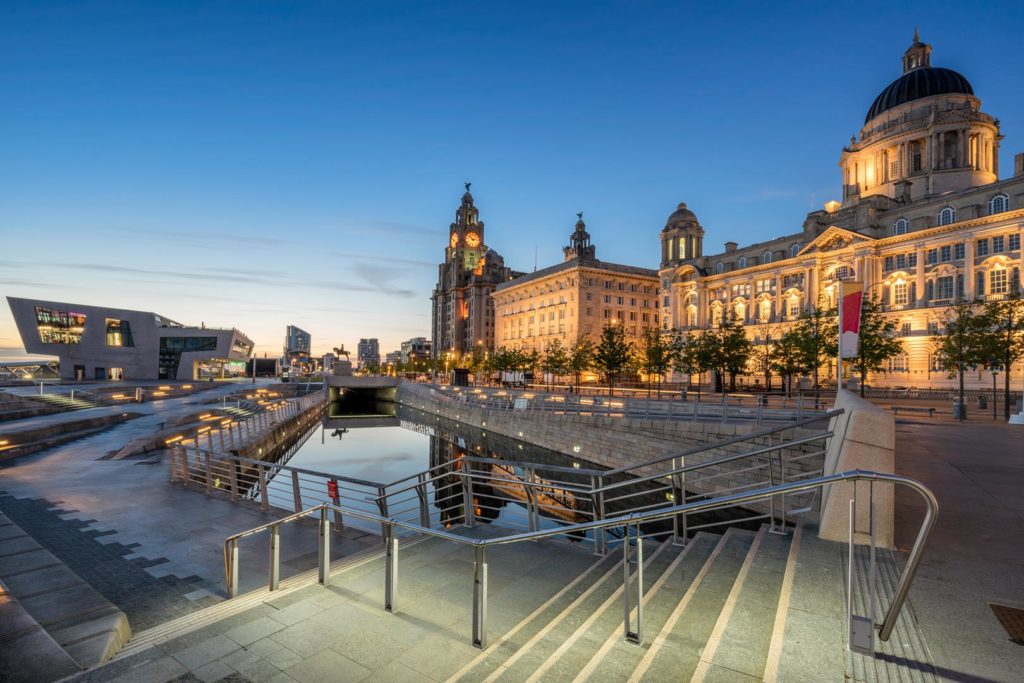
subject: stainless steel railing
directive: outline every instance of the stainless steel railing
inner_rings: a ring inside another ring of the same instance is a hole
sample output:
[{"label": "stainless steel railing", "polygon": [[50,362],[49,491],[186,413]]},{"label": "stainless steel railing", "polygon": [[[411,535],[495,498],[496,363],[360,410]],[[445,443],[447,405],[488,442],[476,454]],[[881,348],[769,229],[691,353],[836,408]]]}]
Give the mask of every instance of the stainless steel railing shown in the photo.
[{"label": "stainless steel railing", "polygon": [[[281,526],[317,513],[319,517],[318,567],[320,584],[327,585],[330,579],[330,533],[329,512],[377,522],[381,525],[381,535],[386,547],[384,608],[392,613],[397,609],[398,529],[474,547],[472,643],[483,650],[487,645],[487,549],[496,546],[563,536],[574,536],[617,528],[623,534],[624,572],[624,630],[626,639],[638,643],[642,641],[642,610],[637,610],[635,627],[630,616],[629,566],[631,549],[630,534],[631,530],[638,550],[636,569],[637,584],[640,588],[637,601],[642,603],[643,567],[641,543],[643,524],[676,517],[744,505],[755,501],[822,489],[843,482],[870,482],[872,501],[874,485],[879,482],[908,487],[920,495],[925,502],[926,511],[903,572],[881,623],[875,624],[872,614],[871,625],[883,641],[888,640],[907,596],[938,514],[938,504],[932,492],[918,481],[901,475],[856,470],[722,496],[708,500],[692,502],[663,509],[486,539],[474,539],[365,511],[348,509],[331,504],[322,504],[226,538],[224,545],[225,573],[229,597],[238,595],[238,544],[241,539],[267,531],[272,534],[268,588],[275,590],[278,586],[280,568],[279,535]],[[855,615],[849,614],[851,634]],[[851,519],[851,545],[855,525]]]}]

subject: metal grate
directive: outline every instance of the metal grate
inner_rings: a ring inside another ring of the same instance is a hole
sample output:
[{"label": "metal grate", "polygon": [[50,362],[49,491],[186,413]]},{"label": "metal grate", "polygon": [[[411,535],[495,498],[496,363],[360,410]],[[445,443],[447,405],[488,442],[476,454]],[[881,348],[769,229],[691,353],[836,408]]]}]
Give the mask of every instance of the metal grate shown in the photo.
[{"label": "metal grate", "polygon": [[1016,644],[1024,645],[1024,609],[1011,607],[1004,605],[989,603],[997,618],[1009,635],[1011,640]]}]

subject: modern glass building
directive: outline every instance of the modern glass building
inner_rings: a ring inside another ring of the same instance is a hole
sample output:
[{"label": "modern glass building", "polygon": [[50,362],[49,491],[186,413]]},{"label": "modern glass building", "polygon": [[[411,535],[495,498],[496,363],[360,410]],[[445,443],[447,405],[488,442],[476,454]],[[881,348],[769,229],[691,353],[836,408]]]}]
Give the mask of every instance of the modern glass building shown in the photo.
[{"label": "modern glass building", "polygon": [[8,302],[27,353],[58,356],[62,380],[195,380],[221,377],[243,367],[253,348],[253,342],[237,329],[218,329],[186,326],[152,312],[148,312],[8,297]]}]

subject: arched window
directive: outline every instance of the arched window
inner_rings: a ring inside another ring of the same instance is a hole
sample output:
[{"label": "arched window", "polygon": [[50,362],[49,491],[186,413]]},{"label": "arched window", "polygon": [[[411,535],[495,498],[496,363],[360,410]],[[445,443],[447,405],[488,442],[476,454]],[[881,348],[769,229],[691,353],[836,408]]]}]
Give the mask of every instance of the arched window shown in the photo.
[{"label": "arched window", "polygon": [[952,224],[955,220],[955,209],[950,206],[945,206],[938,214],[938,225],[942,226]]},{"label": "arched window", "polygon": [[720,262],[716,264],[715,269],[716,274],[720,274],[724,272],[724,263]]},{"label": "arched window", "polygon": [[897,219],[893,225],[892,234],[895,236],[906,234],[909,226],[907,218],[902,218]]},{"label": "arched window", "polygon": [[762,263],[770,263],[772,260],[772,252],[770,251],[765,251],[762,257]]},{"label": "arched window", "polygon": [[791,257],[796,257],[800,251],[801,250],[801,246],[798,242],[797,244],[792,245],[790,252],[791,252]]},{"label": "arched window", "polygon": [[741,256],[738,260],[738,268],[742,269],[747,267],[747,260],[745,256]]},{"label": "arched window", "polygon": [[998,214],[1009,210],[1009,196],[1003,193],[1000,193],[991,198],[989,202],[989,214]]}]

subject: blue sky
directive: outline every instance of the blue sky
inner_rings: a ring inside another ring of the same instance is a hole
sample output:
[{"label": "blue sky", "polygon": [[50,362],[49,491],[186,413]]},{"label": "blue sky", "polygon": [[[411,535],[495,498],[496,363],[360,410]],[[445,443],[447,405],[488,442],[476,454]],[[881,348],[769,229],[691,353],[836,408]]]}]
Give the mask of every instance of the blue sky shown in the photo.
[{"label": "blue sky", "polygon": [[[464,181],[471,180],[489,243],[520,271],[557,262],[580,209],[602,259],[654,268],[659,257],[658,232],[677,203],[685,200],[706,228],[705,252],[719,251],[724,240],[751,242],[798,231],[807,211],[838,195],[840,146],[858,131],[873,97],[900,73],[899,60],[917,25],[934,50],[932,63],[962,71],[1006,135],[1000,162],[1005,177],[1024,144],[1024,91],[1019,87],[1021,4],[933,2],[841,4],[630,2],[376,2],[297,2],[0,2],[0,275],[0,294],[152,310],[187,323],[239,327],[256,341],[259,353],[278,354],[287,323],[312,332],[315,352],[375,335],[386,352],[407,337],[430,334],[430,293]],[[0,305],[0,356],[18,354],[21,346],[8,309]]]}]

